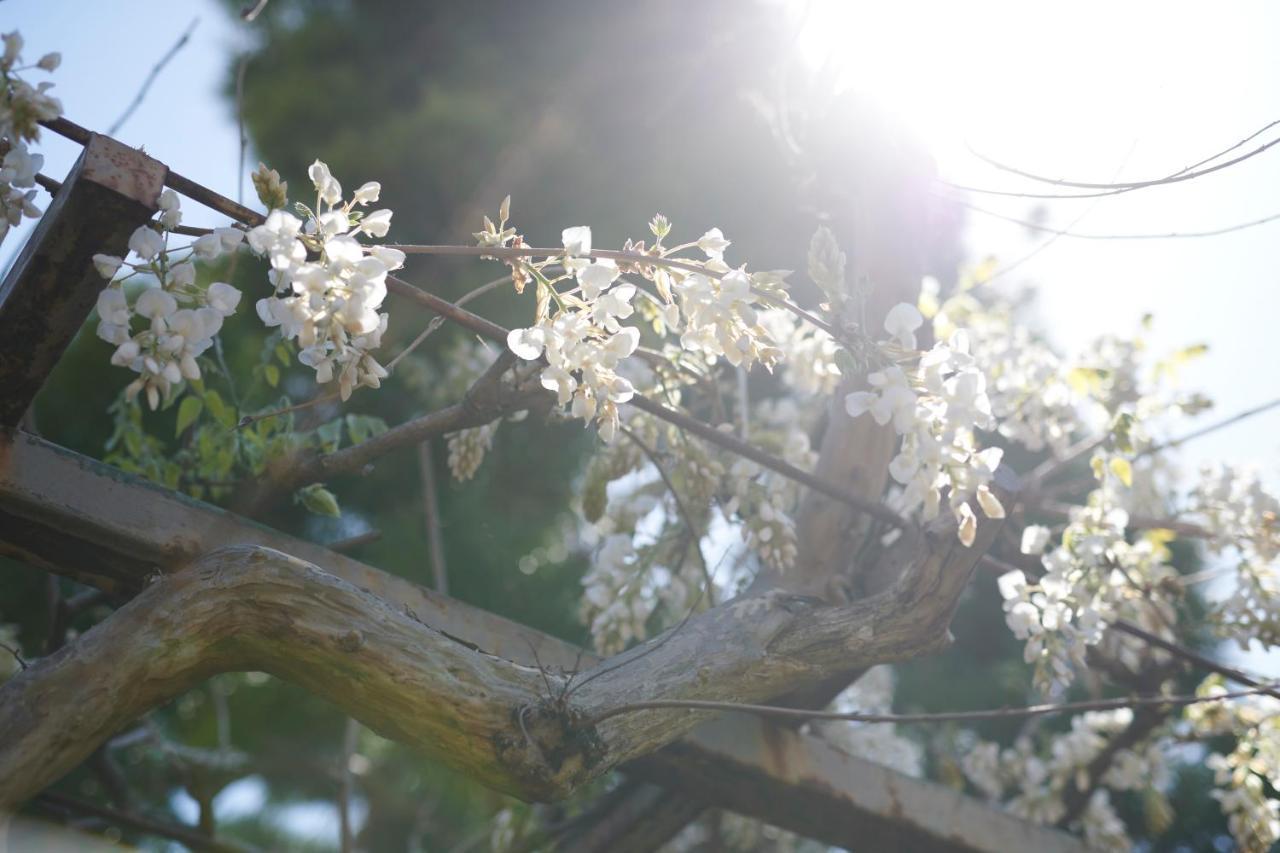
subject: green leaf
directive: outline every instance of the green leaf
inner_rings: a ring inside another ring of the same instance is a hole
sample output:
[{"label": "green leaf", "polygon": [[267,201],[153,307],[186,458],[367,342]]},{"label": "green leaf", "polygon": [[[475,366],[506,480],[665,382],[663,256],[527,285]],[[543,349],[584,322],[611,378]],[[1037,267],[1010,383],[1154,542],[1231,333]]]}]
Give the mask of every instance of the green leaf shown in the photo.
[{"label": "green leaf", "polygon": [[295,499],[303,504],[305,509],[314,514],[333,517],[341,517],[341,511],[336,496],[322,485],[317,483],[298,490],[295,494]]},{"label": "green leaf", "polygon": [[369,436],[369,429],[363,418],[354,414],[350,414],[346,416],[347,428],[352,444],[359,444],[365,441]]},{"label": "green leaf", "polygon": [[347,429],[352,444],[360,444],[372,437],[380,435],[388,430],[385,421],[381,418],[366,415],[348,414],[346,418]]},{"label": "green leaf", "polygon": [[143,449],[141,436],[135,430],[127,429],[123,435],[126,450],[130,457],[138,458],[142,455]]},{"label": "green leaf", "polygon": [[235,428],[237,421],[235,412],[224,403],[218,392],[211,390],[205,394],[204,403],[212,417],[227,430]]},{"label": "green leaf", "polygon": [[204,403],[197,397],[188,395],[182,401],[178,409],[175,432],[175,436],[181,436],[184,431],[197,421],[204,408]]},{"label": "green leaf", "polygon": [[582,496],[582,504],[583,514],[587,521],[594,523],[603,516],[607,508],[607,488],[609,480],[607,466],[593,464],[588,468]]},{"label": "green leaf", "polygon": [[1109,462],[1109,467],[1113,474],[1127,487],[1132,487],[1132,467],[1129,461],[1122,457],[1112,457]]},{"label": "green leaf", "polygon": [[343,418],[338,418],[316,428],[316,435],[319,440],[322,452],[334,452],[340,447],[343,423]]},{"label": "green leaf", "polygon": [[268,385],[272,388],[277,388],[280,378],[280,370],[278,366],[269,362],[263,367],[264,377]]}]

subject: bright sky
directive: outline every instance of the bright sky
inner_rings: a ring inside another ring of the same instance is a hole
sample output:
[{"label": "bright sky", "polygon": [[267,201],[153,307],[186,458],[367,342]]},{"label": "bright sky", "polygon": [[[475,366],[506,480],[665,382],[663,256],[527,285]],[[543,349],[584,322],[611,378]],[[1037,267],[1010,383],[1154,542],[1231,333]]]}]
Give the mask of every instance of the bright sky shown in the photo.
[{"label": "bright sky", "polygon": [[[831,68],[851,87],[866,92],[918,130],[935,156],[941,177],[956,184],[1027,192],[1058,190],[1003,174],[974,157],[969,148],[1034,173],[1082,181],[1139,180],[1164,177],[1235,143],[1280,116],[1280,59],[1272,38],[1280,29],[1280,5],[1257,2],[1207,5],[1175,2],[887,2],[859,0],[790,0],[797,21],[808,20],[796,42],[806,62]],[[1215,419],[1280,395],[1275,358],[1266,345],[1280,315],[1280,226],[1279,222],[1228,235],[1184,240],[1082,240],[1062,236],[1003,279],[1005,284],[1035,283],[1049,330],[1066,347],[1077,350],[1102,331],[1129,332],[1143,312],[1155,313],[1154,347],[1173,348],[1199,341],[1211,344],[1211,354],[1186,372],[1186,387],[1206,389],[1218,403]],[[1097,200],[1044,201],[972,194],[971,202],[1008,216],[1029,220],[1037,203],[1045,206],[1044,225],[1085,233],[1162,233],[1213,229],[1279,213],[1280,153],[1280,146],[1245,163],[1190,182]],[[1211,459],[1258,463],[1275,481],[1280,409],[1187,446],[1188,465]],[[966,240],[975,258],[994,253],[1002,265],[1018,261],[1050,238],[975,212]],[[1279,127],[1242,150],[1280,136]]]}]

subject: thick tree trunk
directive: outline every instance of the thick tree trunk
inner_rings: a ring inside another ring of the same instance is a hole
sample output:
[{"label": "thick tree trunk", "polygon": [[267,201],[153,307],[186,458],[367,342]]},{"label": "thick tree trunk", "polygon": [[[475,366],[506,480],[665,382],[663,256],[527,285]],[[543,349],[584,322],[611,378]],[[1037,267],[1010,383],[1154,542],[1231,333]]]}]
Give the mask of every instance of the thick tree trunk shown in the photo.
[{"label": "thick tree trunk", "polygon": [[233,547],[213,553],[181,572],[160,579],[101,624],[0,687],[0,810],[11,809],[64,775],[125,725],[218,672],[261,670],[322,695],[383,736],[417,747],[487,785],[530,799],[562,798],[583,782],[678,739],[709,715],[705,712],[662,710],[620,714],[593,726],[589,720],[627,703],[662,698],[759,701],[852,668],[914,657],[945,645],[952,610],[997,525],[985,524],[973,549],[961,548],[945,523],[905,538],[896,548],[913,556],[899,582],[883,593],[842,607],[777,591],[733,602],[701,614],[678,629],[569,679],[487,654],[420,621],[416,616],[296,558],[260,547]]}]

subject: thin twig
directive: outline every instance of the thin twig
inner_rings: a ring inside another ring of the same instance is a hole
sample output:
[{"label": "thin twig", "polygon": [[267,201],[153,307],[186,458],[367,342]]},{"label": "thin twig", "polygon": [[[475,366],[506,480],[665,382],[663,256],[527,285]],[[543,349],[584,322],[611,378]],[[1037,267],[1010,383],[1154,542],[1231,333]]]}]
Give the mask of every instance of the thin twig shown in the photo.
[{"label": "thin twig", "polygon": [[198,851],[210,851],[214,853],[240,853],[252,849],[236,844],[209,838],[197,832],[182,826],[162,822],[150,818],[67,796],[53,791],[46,791],[36,796],[32,802],[46,810],[89,815],[130,830],[176,841]]},{"label": "thin twig", "polygon": [[1042,704],[1029,706],[957,712],[898,714],[877,714],[820,711],[722,701],[673,699],[649,700],[623,704],[598,713],[585,722],[587,726],[595,726],[612,717],[646,710],[677,709],[747,713],[766,717],[799,720],[839,721],[869,723],[931,723],[976,721],[998,719],[1017,719],[1054,714],[1150,707],[1181,707],[1213,701],[1235,699],[1273,692],[1280,683],[1225,693],[1214,696],[1177,695],[1139,696],[1102,700]]},{"label": "thin twig", "polygon": [[0,648],[9,653],[17,662],[22,670],[28,669],[28,663],[24,659],[19,650],[3,642],[0,642]]},{"label": "thin twig", "polygon": [[307,409],[323,403],[339,399],[340,391],[334,391],[327,394],[320,395],[309,400],[254,415],[245,415],[236,423],[236,429],[243,429],[260,421]]},{"label": "thin twig", "polygon": [[237,68],[235,96],[238,133],[237,195],[236,201],[242,205],[244,201],[244,181],[246,154],[248,139],[245,128],[243,104],[246,73],[251,56],[247,53],[240,61]]},{"label": "thin twig", "polygon": [[1143,240],[1201,238],[1219,236],[1248,229],[1280,220],[1280,213],[1272,214],[1264,217],[1214,229],[1201,231],[1150,233],[1086,233],[1076,232],[1069,229],[1058,229],[1028,220],[1007,215],[978,206],[962,200],[954,199],[952,201],[969,210],[1027,228],[1031,230],[1051,234],[1057,237],[1092,240]]},{"label": "thin twig", "polygon": [[1098,188],[1094,192],[1070,193],[1041,193],[997,190],[943,181],[938,182],[955,190],[996,196],[1047,199],[1078,199],[1099,198],[1127,193],[1158,186],[1172,185],[1195,179],[1235,165],[1258,155],[1280,143],[1278,138],[1230,160],[1200,169],[1179,172],[1157,179],[1143,181],[1108,183],[1095,183],[1071,181],[1042,176],[1001,163],[976,152],[973,154],[996,168],[1036,182],[1065,187]]},{"label": "thin twig", "polygon": [[252,22],[258,17],[268,4],[269,0],[256,0],[256,2],[245,8],[240,12],[241,19],[247,22]]},{"label": "thin twig", "polygon": [[1197,429],[1180,437],[1154,445],[1141,451],[1138,455],[1143,456],[1150,455],[1168,448],[1175,448],[1192,440],[1199,438],[1257,415],[1264,413],[1280,406],[1280,397],[1243,411],[1224,419]]},{"label": "thin twig", "polygon": [[[394,248],[409,254],[475,257],[507,260],[530,257],[557,257],[564,254],[564,249],[532,247],[495,247],[419,244],[387,244],[389,248]],[[693,261],[625,251],[597,249],[581,256],[588,259],[609,259],[636,266],[657,266],[697,273],[713,278],[718,278],[723,274],[712,271]],[[785,309],[837,339],[841,337],[839,331],[826,322],[787,299],[771,293],[753,290],[753,294],[766,301]]]},{"label": "thin twig", "polygon": [[843,487],[833,483],[814,473],[803,470],[751,444],[742,441],[731,434],[644,397],[636,396],[629,403],[635,407],[772,470],[898,529],[911,527],[911,522],[885,505],[862,497]]},{"label": "thin twig", "polygon": [[418,458],[423,496],[424,519],[428,554],[434,589],[441,594],[448,594],[448,580],[446,560],[444,551],[435,468],[432,452],[432,443],[429,439],[418,445]]},{"label": "thin twig", "polygon": [[114,136],[142,103],[152,85],[164,68],[189,41],[192,33],[199,23],[199,18],[195,17],[178,39],[153,67],[148,74],[139,90],[132,101],[125,110],[108,129],[107,135]]},{"label": "thin twig", "polygon": [[[999,170],[1040,183],[1069,188],[1102,190],[1121,189],[1133,190],[1188,181],[1225,169],[1261,154],[1280,143],[1279,138],[1257,147],[1246,153],[1220,163],[1197,169],[1186,169],[1160,178],[1138,181],[1116,182],[1087,182],[1053,178],[1041,175],[1006,164],[970,148],[970,152],[977,158]],[[1280,122],[1271,122],[1265,130]],[[1230,150],[1240,146],[1237,142]],[[1207,159],[1216,159],[1220,154]],[[1262,133],[1258,130],[1253,136]]]},{"label": "thin twig", "polygon": [[636,445],[654,466],[663,482],[673,498],[678,512],[693,539],[693,545],[708,591],[708,599],[713,606],[715,602],[711,573],[701,547],[701,533],[695,525],[692,517],[681,496],[658,457],[656,450],[651,447],[632,430],[628,427],[621,425],[620,430]]},{"label": "thin twig", "polygon": [[[430,320],[422,332],[407,346],[399,353],[389,361],[385,368],[390,373],[394,372],[396,365],[418,348],[427,338],[443,325],[445,318],[441,314]],[[502,285],[511,281],[510,276],[503,276],[485,283],[465,294],[454,303],[459,307],[481,296]]]}]

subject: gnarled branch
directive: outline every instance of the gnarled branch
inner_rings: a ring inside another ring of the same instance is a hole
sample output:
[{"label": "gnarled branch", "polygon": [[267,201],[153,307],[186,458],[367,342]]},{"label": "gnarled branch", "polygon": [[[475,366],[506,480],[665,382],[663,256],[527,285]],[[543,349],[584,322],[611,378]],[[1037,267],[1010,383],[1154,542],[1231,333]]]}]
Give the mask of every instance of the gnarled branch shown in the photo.
[{"label": "gnarled branch", "polygon": [[905,535],[899,546],[917,555],[899,582],[881,594],[842,607],[778,591],[720,606],[689,621],[684,627],[599,665],[572,684],[555,675],[491,655],[418,620],[415,615],[302,561],[266,548],[241,546],[216,551],[176,574],[165,576],[84,636],[0,686],[0,810],[20,804],[84,760],[95,747],[137,718],[220,671],[267,671],[328,699],[375,731],[439,758],[483,783],[531,799],[558,799],[586,780],[670,743],[708,717],[706,712],[652,711],[614,717],[593,728],[583,723],[611,707],[643,699],[672,698],[760,701],[849,669],[913,657],[945,645],[950,617],[980,555],[998,526],[985,523],[973,550],[959,546],[949,525]]}]

